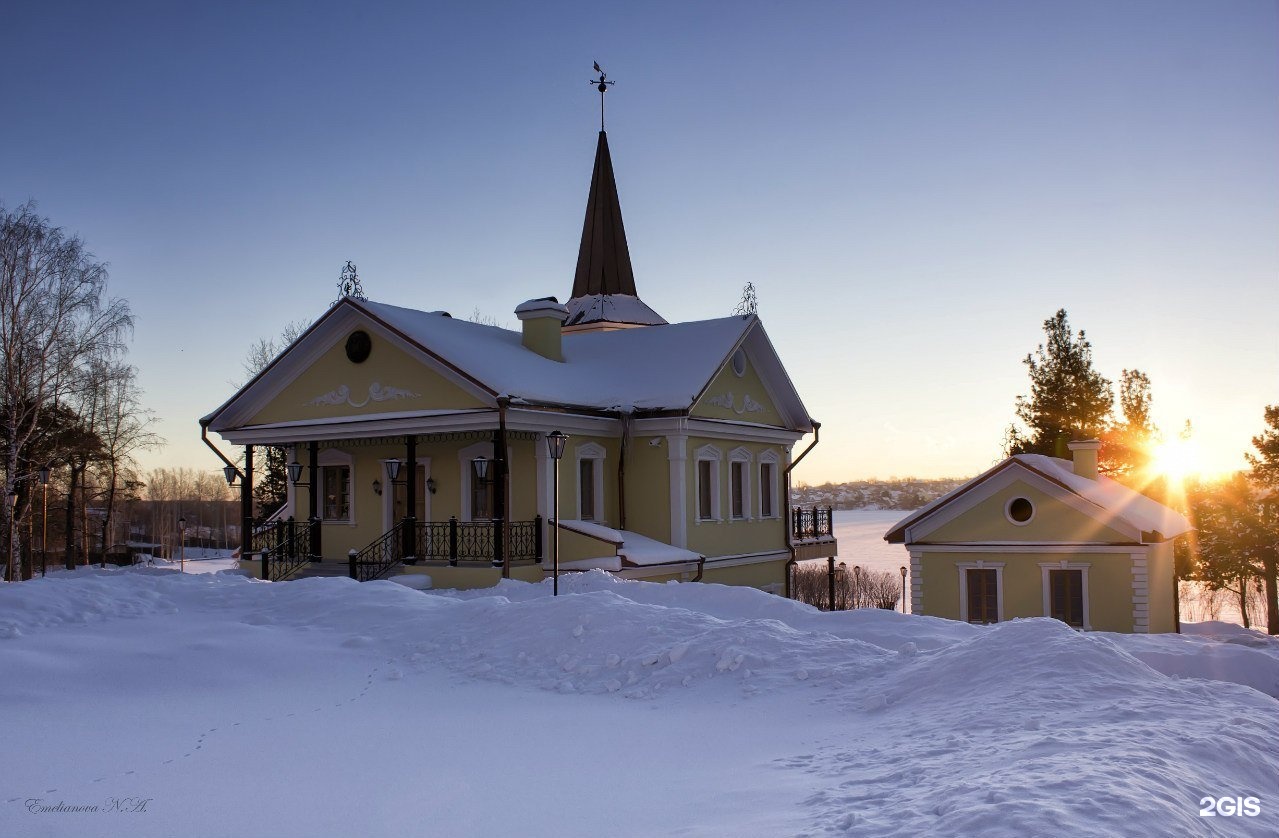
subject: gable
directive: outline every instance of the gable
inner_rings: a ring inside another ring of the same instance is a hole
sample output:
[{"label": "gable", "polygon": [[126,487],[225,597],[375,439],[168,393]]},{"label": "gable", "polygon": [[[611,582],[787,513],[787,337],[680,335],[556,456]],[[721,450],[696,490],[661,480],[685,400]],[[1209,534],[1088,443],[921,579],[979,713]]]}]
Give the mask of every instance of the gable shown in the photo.
[{"label": "gable", "polygon": [[[1066,490],[1023,469],[1008,469],[981,486],[943,506],[909,527],[906,538],[911,543],[1030,543],[1039,544],[1062,543],[1113,543],[1130,544],[1140,541],[1140,534],[1114,516]],[[1014,522],[1009,512],[1010,503],[1019,498],[1029,501],[1032,514],[1025,522]]]},{"label": "gable", "polygon": [[[266,424],[324,422],[401,415],[419,415],[432,411],[450,411],[492,408],[493,391],[464,371],[459,370],[389,325],[359,308],[349,297],[340,301],[222,405],[199,422],[208,429],[220,433]],[[347,356],[347,342],[356,331],[364,331],[369,337],[367,356],[359,364]]]},{"label": "gable", "polygon": [[780,414],[773,398],[751,357],[742,348],[741,374],[734,367],[734,361],[732,357],[722,366],[690,411],[691,415],[701,418],[726,420],[783,427],[787,426]]}]

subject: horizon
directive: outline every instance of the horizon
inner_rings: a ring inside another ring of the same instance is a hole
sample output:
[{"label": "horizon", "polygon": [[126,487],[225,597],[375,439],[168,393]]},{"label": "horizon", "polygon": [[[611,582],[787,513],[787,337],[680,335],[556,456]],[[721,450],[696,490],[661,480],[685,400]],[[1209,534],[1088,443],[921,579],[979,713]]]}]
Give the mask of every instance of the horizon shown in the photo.
[{"label": "horizon", "polygon": [[370,299],[429,310],[474,311],[508,325],[519,302],[569,291],[599,126],[598,94],[587,84],[593,59],[618,83],[609,93],[607,126],[639,296],[671,322],[726,316],[753,282],[762,320],[823,438],[795,473],[797,485],[884,479],[843,474],[921,474],[925,480],[978,474],[1002,458],[1001,439],[1029,382],[1021,360],[1043,340],[1042,322],[1062,307],[1093,344],[1096,370],[1117,384],[1121,368],[1139,368],[1151,376],[1155,421],[1169,438],[1191,420],[1206,475],[1242,469],[1267,404],[1279,402],[1279,342],[1269,318],[1279,307],[1279,9],[1272,3],[1082,2],[1063,9],[992,1],[951,5],[761,6],[660,4],[581,11],[566,4],[435,9],[286,3],[197,9],[18,7],[8,17],[15,47],[0,59],[12,123],[0,159],[0,202],[11,208],[29,199],[112,267],[111,293],[128,299],[138,320],[129,356],[168,448],[139,456],[140,467],[218,468],[195,423],[233,393],[249,345],[328,308],[344,261],[355,261]]}]

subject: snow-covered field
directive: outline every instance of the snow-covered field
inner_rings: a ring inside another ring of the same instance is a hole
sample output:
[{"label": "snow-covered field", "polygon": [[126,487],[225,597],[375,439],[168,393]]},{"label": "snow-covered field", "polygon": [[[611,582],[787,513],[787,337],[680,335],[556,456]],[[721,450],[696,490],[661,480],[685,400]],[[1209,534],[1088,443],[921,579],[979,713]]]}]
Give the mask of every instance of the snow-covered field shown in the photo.
[{"label": "snow-covered field", "polygon": [[[988,628],[880,611],[825,613],[750,589],[620,581],[599,571],[563,578],[558,600],[546,584],[504,583],[495,590],[426,594],[392,583],[319,578],[271,585],[228,573],[181,574],[160,568],[70,572],[0,588],[0,836],[304,836],[1273,835],[1279,825],[1279,647],[1269,638],[1224,625],[1199,626],[1199,635],[1139,638],[1078,633],[1050,620],[1017,621]],[[1201,817],[1202,797],[1257,797],[1260,815]]]}]

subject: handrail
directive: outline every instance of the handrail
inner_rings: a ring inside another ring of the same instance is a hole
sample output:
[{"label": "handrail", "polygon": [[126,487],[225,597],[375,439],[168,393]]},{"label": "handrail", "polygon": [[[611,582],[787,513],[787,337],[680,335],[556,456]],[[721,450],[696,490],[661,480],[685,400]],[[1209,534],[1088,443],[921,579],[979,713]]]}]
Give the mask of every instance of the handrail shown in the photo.
[{"label": "handrail", "polygon": [[383,576],[402,560],[402,541],[401,534],[406,520],[402,520],[376,540],[357,553],[349,557],[351,578],[361,582],[374,580]]},{"label": "handrail", "polygon": [[791,532],[794,539],[799,541],[833,536],[833,507],[814,507],[809,510],[805,510],[801,507],[792,508]]},{"label": "handrail", "polygon": [[542,562],[541,535],[543,523],[540,515],[533,520],[509,522],[497,521],[458,521],[455,516],[444,522],[418,522],[415,542],[417,559],[429,562],[446,562],[451,566],[495,561],[497,538],[500,530],[507,560],[511,562]]},{"label": "handrail", "polygon": [[310,528],[318,525],[318,521],[309,521],[300,525],[291,517],[284,521],[277,521],[264,527],[255,534],[262,535],[264,547],[261,552],[262,570],[262,578],[271,581],[279,581],[286,579],[308,562],[309,557],[304,545],[309,545]]}]

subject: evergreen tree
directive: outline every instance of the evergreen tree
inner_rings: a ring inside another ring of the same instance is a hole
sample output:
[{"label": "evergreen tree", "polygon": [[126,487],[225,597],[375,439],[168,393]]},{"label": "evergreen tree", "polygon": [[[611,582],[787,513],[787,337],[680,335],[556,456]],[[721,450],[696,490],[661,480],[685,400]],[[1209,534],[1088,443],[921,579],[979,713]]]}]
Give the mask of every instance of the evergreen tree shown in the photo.
[{"label": "evergreen tree", "polygon": [[1124,369],[1121,374],[1119,399],[1123,420],[1107,430],[1102,437],[1101,467],[1113,477],[1137,478],[1145,487],[1150,481],[1149,469],[1153,459],[1153,451],[1161,438],[1158,428],[1151,421],[1152,394],[1149,376],[1139,370]]},{"label": "evergreen tree", "polygon": [[1081,329],[1076,336],[1072,333],[1065,310],[1061,309],[1043,325],[1047,341],[1024,359],[1030,378],[1030,394],[1016,398],[1016,415],[1021,424],[1010,426],[1006,442],[1007,453],[1058,454],[1058,438],[1100,438],[1109,425],[1113,402],[1112,383],[1093,368],[1092,346]]},{"label": "evergreen tree", "polygon": [[1270,405],[1263,410],[1266,427],[1261,434],[1252,438],[1252,444],[1257,449],[1258,455],[1244,454],[1251,467],[1253,479],[1259,484],[1268,488],[1269,492],[1263,497],[1260,507],[1265,525],[1265,544],[1260,553],[1262,567],[1261,572],[1265,585],[1268,631],[1271,635],[1279,634],[1279,405]]}]

